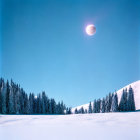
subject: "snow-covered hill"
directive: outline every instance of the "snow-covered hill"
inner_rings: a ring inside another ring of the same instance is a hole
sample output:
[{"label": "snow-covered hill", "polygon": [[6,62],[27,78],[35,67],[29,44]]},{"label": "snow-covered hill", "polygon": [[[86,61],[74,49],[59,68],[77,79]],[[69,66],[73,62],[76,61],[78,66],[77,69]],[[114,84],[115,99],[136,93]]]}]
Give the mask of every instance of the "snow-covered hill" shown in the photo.
[{"label": "snow-covered hill", "polygon": [[[132,83],[124,87],[117,91],[118,99],[119,103],[120,101],[123,89],[127,89],[126,88],[128,89],[130,86],[131,84],[131,88],[132,87],[134,91],[134,95],[135,101],[136,110],[139,110],[140,108],[140,80],[137,81]],[[72,112],[74,112],[75,108],[80,109],[82,106],[83,108],[88,110],[89,104],[89,103],[86,104],[82,105],[72,108]]]}]

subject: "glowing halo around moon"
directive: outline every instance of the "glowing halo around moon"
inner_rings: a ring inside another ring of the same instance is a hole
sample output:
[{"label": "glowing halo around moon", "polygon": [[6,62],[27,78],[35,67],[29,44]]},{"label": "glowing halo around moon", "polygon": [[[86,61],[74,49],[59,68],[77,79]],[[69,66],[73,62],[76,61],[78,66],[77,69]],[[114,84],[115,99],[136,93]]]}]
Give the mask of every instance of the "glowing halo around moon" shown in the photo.
[{"label": "glowing halo around moon", "polygon": [[85,30],[88,35],[91,36],[95,34],[96,32],[96,27],[92,24],[88,25],[87,25]]}]

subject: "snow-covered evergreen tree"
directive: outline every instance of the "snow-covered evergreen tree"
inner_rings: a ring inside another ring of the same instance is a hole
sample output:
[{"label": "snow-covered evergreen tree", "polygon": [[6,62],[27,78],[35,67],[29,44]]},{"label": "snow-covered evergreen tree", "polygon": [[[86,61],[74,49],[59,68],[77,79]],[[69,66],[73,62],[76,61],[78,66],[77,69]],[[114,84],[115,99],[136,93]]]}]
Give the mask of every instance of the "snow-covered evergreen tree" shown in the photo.
[{"label": "snow-covered evergreen tree", "polygon": [[42,95],[38,94],[37,99],[37,113],[40,114],[42,113],[42,103],[41,96]]},{"label": "snow-covered evergreen tree", "polygon": [[13,90],[11,86],[10,88],[9,101],[9,114],[14,114],[14,105],[13,102],[14,104],[13,97]]},{"label": "snow-covered evergreen tree", "polygon": [[29,113],[32,114],[34,113],[34,108],[33,110],[34,104],[34,94],[31,94],[30,92],[29,99]]},{"label": "snow-covered evergreen tree", "polygon": [[106,96],[105,103],[105,112],[109,112],[110,110],[109,100],[109,96]]},{"label": "snow-covered evergreen tree", "polygon": [[4,79],[0,78],[0,115],[2,112],[2,90],[3,80]]},{"label": "snow-covered evergreen tree", "polygon": [[37,114],[37,98],[38,97],[34,96],[33,105],[33,113],[36,114]]},{"label": "snow-covered evergreen tree", "polygon": [[97,113],[97,102],[95,98],[93,105],[93,113]]},{"label": "snow-covered evergreen tree", "polygon": [[119,111],[128,111],[128,107],[127,98],[127,89],[124,90],[124,88],[122,94],[121,99],[119,105]]},{"label": "snow-covered evergreen tree", "polygon": [[72,114],[71,107],[67,108],[66,109],[66,114]]},{"label": "snow-covered evergreen tree", "polygon": [[89,104],[88,113],[92,113],[93,109],[92,111],[92,106],[91,101]]},{"label": "snow-covered evergreen tree", "polygon": [[20,94],[21,90],[19,85],[16,86],[16,90],[15,97],[16,95],[15,100],[15,104],[16,110],[16,114],[20,114],[21,109],[20,108],[20,98],[21,92]]},{"label": "snow-covered evergreen tree", "polygon": [[109,113],[111,111],[112,101],[113,94],[109,93],[109,101],[108,104],[109,102],[108,108]]},{"label": "snow-covered evergreen tree", "polygon": [[45,114],[46,114],[47,110],[46,112],[46,109],[47,100],[45,92],[42,92],[42,113]]},{"label": "snow-covered evergreen tree", "polygon": [[104,113],[105,113],[105,99],[103,98],[101,102],[101,112]]},{"label": "snow-covered evergreen tree", "polygon": [[25,115],[26,114],[29,114],[30,112],[30,107],[28,97],[26,93],[25,98],[25,102],[24,107],[25,105],[24,110]]},{"label": "snow-covered evergreen tree", "polygon": [[132,87],[130,85],[129,89],[128,96],[127,108],[128,106],[128,111],[135,111],[135,106],[134,93]]},{"label": "snow-covered evergreen tree", "polygon": [[84,109],[85,108],[81,107],[78,112],[78,113],[83,114],[85,113]]},{"label": "snow-covered evergreen tree", "polygon": [[85,110],[85,114],[89,113],[88,112],[86,108]]},{"label": "snow-covered evergreen tree", "polygon": [[56,114],[56,103],[54,99],[51,99],[50,102],[51,106],[51,110],[52,114]]},{"label": "snow-covered evergreen tree", "polygon": [[96,105],[96,113],[100,113],[101,107],[101,101],[102,100],[98,99]]},{"label": "snow-covered evergreen tree", "polygon": [[9,81],[7,79],[6,86],[6,113],[9,114],[9,107],[10,105],[9,106],[10,101],[9,97],[10,99],[10,88]]},{"label": "snow-covered evergreen tree", "polygon": [[112,100],[111,111],[114,112],[118,112],[118,97],[116,92],[113,96]]},{"label": "snow-covered evergreen tree", "polygon": [[2,109],[2,114],[6,114],[6,92],[7,90],[6,85],[3,81],[1,91],[1,97],[2,103],[1,101]]},{"label": "snow-covered evergreen tree", "polygon": [[75,114],[79,114],[78,113],[77,107],[74,112]]}]

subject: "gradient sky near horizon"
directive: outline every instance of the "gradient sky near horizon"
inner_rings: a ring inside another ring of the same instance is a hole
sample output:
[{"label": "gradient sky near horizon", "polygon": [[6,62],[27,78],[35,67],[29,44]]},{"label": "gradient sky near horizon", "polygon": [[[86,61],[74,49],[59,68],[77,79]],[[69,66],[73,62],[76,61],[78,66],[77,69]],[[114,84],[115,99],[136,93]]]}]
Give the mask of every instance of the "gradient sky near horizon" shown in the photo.
[{"label": "gradient sky near horizon", "polygon": [[[118,0],[114,1],[108,0],[58,0],[45,0],[47,1],[39,0],[1,0],[0,11],[1,16],[0,23],[1,28],[0,41],[0,74],[5,79],[12,79],[21,85],[27,93],[31,92],[38,93],[45,90],[49,97],[54,97],[57,101],[62,100],[66,103],[65,104],[72,107],[83,104],[98,98],[105,97],[109,92],[113,92],[132,82],[140,79],[140,1],[134,0]],[[96,34],[93,36],[88,36],[85,32],[86,25],[91,23],[96,26]]]}]

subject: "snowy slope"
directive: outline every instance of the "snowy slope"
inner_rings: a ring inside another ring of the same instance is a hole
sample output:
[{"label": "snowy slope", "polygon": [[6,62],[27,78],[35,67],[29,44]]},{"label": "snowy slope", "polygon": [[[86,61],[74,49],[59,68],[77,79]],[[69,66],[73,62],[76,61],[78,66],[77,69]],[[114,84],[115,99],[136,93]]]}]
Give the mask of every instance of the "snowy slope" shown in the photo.
[{"label": "snowy slope", "polygon": [[[132,83],[124,87],[117,91],[118,97],[118,101],[120,102],[121,97],[123,89],[127,89],[126,88],[128,89],[131,84],[131,88],[132,87],[134,91],[134,95],[135,101],[136,110],[139,110],[140,108],[140,80],[137,81]],[[83,108],[88,110],[89,103],[87,104],[82,105],[72,108],[72,112],[74,112],[75,108],[80,109],[82,106]],[[92,103],[93,105],[93,102]]]},{"label": "snowy slope", "polygon": [[0,140],[139,140],[140,138],[140,112],[131,112],[129,113],[104,113],[88,114],[66,115],[10,115],[1,115],[0,118]]}]

